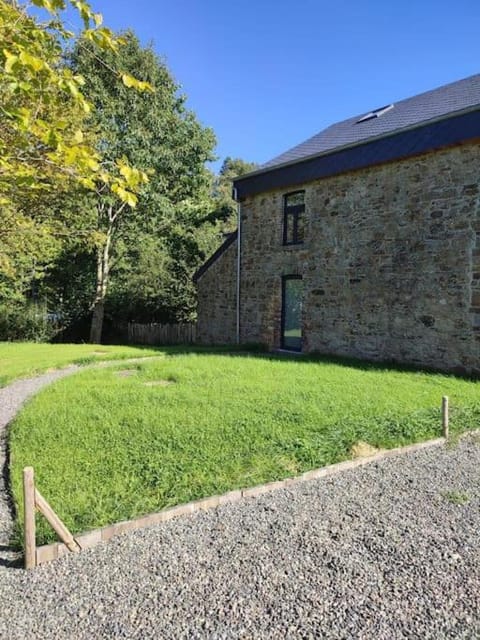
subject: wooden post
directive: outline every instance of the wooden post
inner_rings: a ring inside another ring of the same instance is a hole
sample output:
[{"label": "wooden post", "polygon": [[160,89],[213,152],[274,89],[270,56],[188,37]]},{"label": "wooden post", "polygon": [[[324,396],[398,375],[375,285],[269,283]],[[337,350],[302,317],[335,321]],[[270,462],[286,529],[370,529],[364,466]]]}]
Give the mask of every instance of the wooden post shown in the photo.
[{"label": "wooden post", "polygon": [[32,467],[23,468],[24,515],[24,533],[25,569],[30,569],[36,567],[36,534],[35,511],[35,498],[34,471]]},{"label": "wooden post", "polygon": [[443,436],[448,439],[449,433],[449,405],[448,396],[442,396],[442,424]]},{"label": "wooden post", "polygon": [[35,503],[37,508],[47,520],[60,538],[70,551],[75,552],[80,550],[79,546],[68,529],[56,514],[48,503],[39,492],[35,488]]}]

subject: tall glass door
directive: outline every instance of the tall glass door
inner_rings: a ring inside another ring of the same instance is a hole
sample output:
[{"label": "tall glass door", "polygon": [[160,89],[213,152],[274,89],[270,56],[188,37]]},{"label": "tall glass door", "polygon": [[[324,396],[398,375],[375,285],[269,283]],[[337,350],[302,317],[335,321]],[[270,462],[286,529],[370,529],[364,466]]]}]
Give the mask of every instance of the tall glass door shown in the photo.
[{"label": "tall glass door", "polygon": [[301,351],[302,345],[302,312],[303,290],[303,282],[301,276],[284,276],[282,282],[282,313],[281,344],[282,348],[295,351]]}]

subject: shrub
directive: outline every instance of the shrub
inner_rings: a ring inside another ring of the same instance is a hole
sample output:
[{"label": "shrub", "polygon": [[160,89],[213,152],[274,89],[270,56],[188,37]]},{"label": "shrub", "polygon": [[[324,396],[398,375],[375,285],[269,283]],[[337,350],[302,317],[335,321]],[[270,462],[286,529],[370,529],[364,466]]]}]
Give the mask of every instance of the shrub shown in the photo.
[{"label": "shrub", "polygon": [[0,341],[23,341],[46,342],[50,340],[58,330],[56,322],[47,312],[46,306],[43,304],[29,303],[20,304],[16,303],[4,304],[0,304]]}]

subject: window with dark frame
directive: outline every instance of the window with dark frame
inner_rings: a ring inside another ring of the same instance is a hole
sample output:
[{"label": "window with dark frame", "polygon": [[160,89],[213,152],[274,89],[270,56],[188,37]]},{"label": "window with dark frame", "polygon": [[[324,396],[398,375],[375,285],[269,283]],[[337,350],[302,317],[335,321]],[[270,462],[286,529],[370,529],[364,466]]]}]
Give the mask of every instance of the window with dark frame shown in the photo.
[{"label": "window with dark frame", "polygon": [[304,199],[305,193],[303,190],[284,195],[284,217],[283,240],[283,245],[303,244],[305,237],[305,204]]}]

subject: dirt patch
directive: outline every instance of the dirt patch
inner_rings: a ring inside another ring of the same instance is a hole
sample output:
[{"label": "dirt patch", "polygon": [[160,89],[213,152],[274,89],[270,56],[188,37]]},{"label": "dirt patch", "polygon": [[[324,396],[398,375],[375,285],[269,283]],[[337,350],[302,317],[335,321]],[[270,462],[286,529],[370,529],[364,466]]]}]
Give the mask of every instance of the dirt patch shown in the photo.
[{"label": "dirt patch", "polygon": [[362,441],[359,441],[353,445],[350,451],[350,456],[354,459],[368,457],[376,454],[382,450],[373,446],[366,442]]},{"label": "dirt patch", "polygon": [[90,355],[104,355],[108,353],[108,351],[102,350],[95,350],[97,351],[92,351]]},{"label": "dirt patch", "polygon": [[120,370],[116,372],[116,375],[120,377],[130,377],[137,373],[137,370],[135,369],[126,369],[124,370]]},{"label": "dirt patch", "polygon": [[153,387],[158,386],[163,387],[168,386],[174,384],[174,380],[153,380],[155,381],[150,381],[144,382],[144,386]]}]

